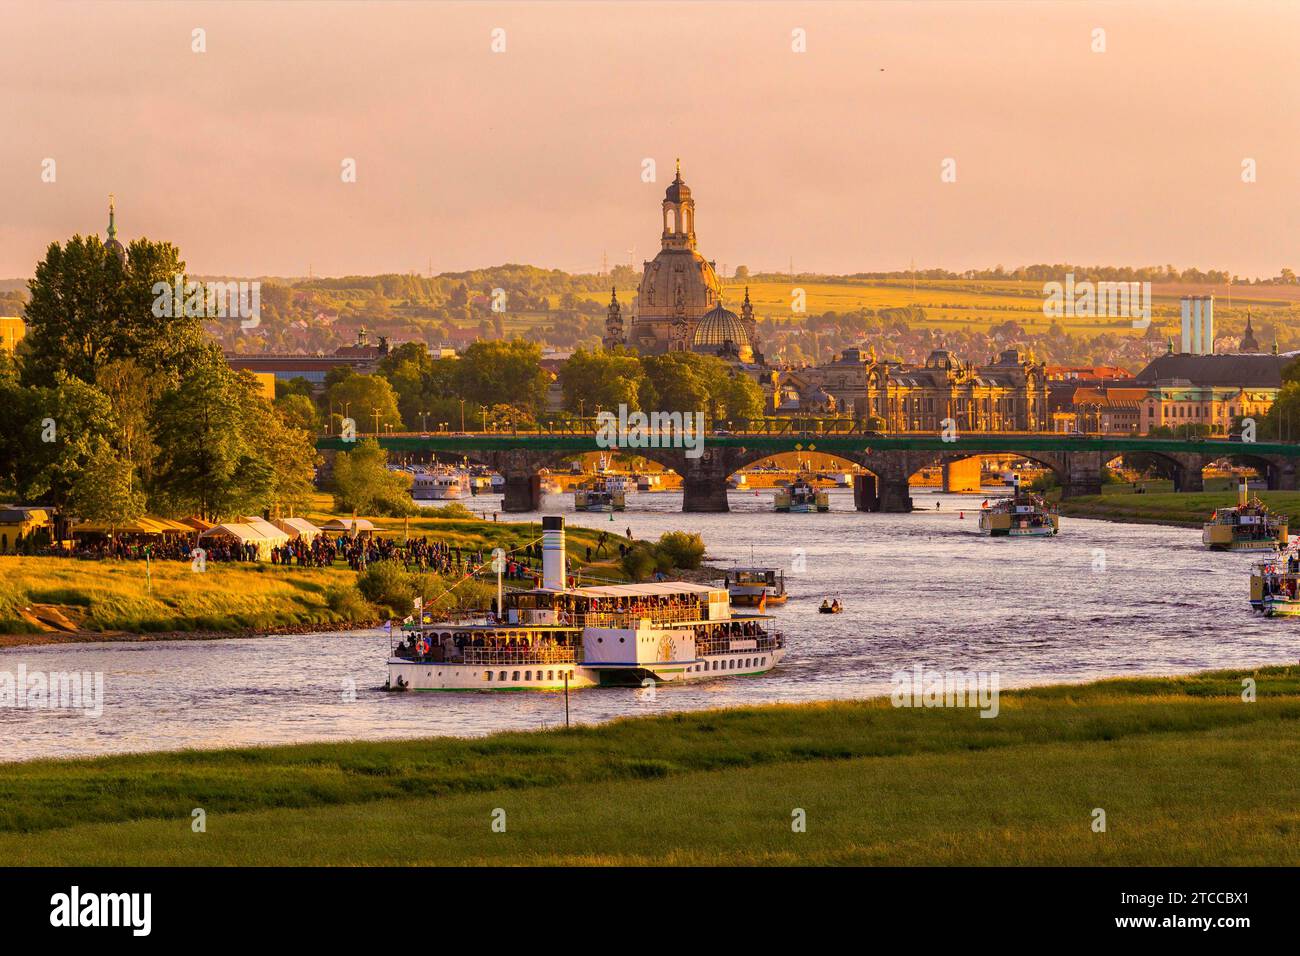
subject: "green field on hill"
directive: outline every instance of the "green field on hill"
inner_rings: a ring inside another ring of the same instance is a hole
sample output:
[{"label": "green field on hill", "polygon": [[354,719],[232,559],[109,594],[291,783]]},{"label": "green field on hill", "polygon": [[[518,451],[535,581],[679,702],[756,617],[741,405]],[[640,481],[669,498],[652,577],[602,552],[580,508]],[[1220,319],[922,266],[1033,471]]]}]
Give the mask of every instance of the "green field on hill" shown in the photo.
[{"label": "green field on hill", "polygon": [[[656,716],[575,729],[379,743],[341,743],[0,765],[0,855],[17,865],[377,865],[490,864],[1295,865],[1300,862],[1300,667],[1123,680],[1004,693],[994,720],[967,709],[898,709],[885,700],[765,707]],[[1258,701],[1243,701],[1243,677],[1258,681]],[[196,808],[205,812],[205,833],[192,828]],[[1105,832],[1093,829],[1099,808],[1105,815]],[[572,700],[580,719],[584,694]],[[805,833],[793,827],[802,810]]]}]

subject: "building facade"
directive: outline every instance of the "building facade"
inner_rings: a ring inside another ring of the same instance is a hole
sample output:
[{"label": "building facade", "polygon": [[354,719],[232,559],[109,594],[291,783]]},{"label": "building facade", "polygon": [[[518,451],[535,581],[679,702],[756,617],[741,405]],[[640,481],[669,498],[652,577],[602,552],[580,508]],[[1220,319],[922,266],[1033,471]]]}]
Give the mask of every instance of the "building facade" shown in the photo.
[{"label": "building facade", "polygon": [[1050,428],[1045,366],[1015,349],[1006,349],[997,359],[982,367],[963,362],[945,349],[936,350],[919,366],[879,360],[873,350],[846,349],[836,361],[782,374],[780,387],[798,392],[801,412],[848,415],[861,419],[879,418],[888,432],[941,431],[947,419],[960,431],[977,432],[1044,431]]}]

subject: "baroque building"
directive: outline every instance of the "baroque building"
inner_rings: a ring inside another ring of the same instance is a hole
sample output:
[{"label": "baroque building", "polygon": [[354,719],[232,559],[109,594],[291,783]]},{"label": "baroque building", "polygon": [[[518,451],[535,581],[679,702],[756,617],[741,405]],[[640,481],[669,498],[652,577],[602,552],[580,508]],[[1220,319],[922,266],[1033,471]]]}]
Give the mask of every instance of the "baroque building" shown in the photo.
[{"label": "baroque building", "polygon": [[922,366],[879,360],[874,350],[846,349],[837,360],[823,365],[794,370],[782,375],[781,386],[797,391],[802,412],[844,414],[861,419],[878,418],[889,432],[941,431],[945,419],[952,419],[958,431],[977,432],[1043,431],[1049,429],[1047,377],[1045,365],[1013,348],[1005,350],[994,360],[981,366],[963,362],[945,349],[934,350]]},{"label": "baroque building", "polygon": [[695,202],[689,186],[682,180],[679,161],[674,179],[667,189],[661,207],[662,218],[661,249],[653,260],[646,261],[634,306],[634,315],[625,335],[621,308],[615,295],[611,300],[603,342],[608,349],[625,344],[645,354],[660,354],[671,351],[690,351],[716,355],[744,365],[762,360],[755,350],[756,325],[747,291],[741,316],[723,306],[722,286],[714,263],[698,252],[695,228]]}]

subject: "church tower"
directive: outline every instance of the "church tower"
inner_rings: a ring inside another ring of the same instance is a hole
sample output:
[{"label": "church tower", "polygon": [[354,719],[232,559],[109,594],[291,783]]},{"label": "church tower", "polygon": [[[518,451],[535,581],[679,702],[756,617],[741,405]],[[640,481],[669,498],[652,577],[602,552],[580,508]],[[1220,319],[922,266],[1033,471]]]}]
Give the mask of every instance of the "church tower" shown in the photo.
[{"label": "church tower", "polygon": [[121,242],[116,238],[115,215],[115,203],[114,196],[110,193],[109,202],[109,221],[107,231],[107,239],[104,247],[117,258],[120,263],[125,263],[126,252]]},{"label": "church tower", "polygon": [[675,178],[666,191],[662,205],[663,215],[662,249],[672,249],[693,250],[697,247],[694,227],[695,204],[689,188],[682,179],[680,171],[680,159],[677,160]]},{"label": "church tower", "polygon": [[1249,311],[1247,315],[1247,320],[1243,336],[1240,343],[1239,351],[1254,353],[1259,351],[1259,345],[1254,335]]},{"label": "church tower", "polygon": [[616,287],[612,287],[606,322],[606,333],[603,339],[603,344],[606,349],[611,349],[624,344],[624,328],[620,305],[617,299]]}]

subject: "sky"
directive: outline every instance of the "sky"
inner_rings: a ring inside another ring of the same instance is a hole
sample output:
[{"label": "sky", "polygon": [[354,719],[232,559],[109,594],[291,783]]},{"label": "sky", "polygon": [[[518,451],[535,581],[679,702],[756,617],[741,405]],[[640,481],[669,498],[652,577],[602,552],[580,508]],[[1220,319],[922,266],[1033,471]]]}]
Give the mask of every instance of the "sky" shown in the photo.
[{"label": "sky", "polygon": [[[526,3],[77,3],[0,1],[0,277],[29,277],[50,242],[105,229],[108,194],[116,194],[119,236],[173,240],[194,273],[253,277],[457,271],[512,262],[586,272],[652,257],[659,245],[660,207],[677,156],[696,200],[699,250],[728,270],[848,272],[1052,263],[1197,266],[1262,277],[1300,266],[1299,2],[1033,3],[538,2]],[[355,160],[356,182],[342,181],[347,159]],[[504,30],[504,51],[493,51],[493,30]],[[656,181],[644,182],[645,160],[654,160]],[[205,52],[195,52],[194,30],[204,30]],[[1253,161],[1255,182],[1242,182],[1246,161]]]}]

